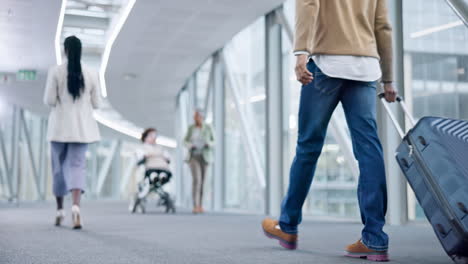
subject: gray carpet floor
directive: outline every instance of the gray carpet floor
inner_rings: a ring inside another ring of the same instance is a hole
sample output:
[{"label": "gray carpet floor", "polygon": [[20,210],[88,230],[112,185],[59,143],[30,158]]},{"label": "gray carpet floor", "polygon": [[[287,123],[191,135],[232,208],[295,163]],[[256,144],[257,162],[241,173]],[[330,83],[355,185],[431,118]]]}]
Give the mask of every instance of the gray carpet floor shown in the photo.
[{"label": "gray carpet floor", "polygon": [[[263,216],[217,214],[194,215],[182,212],[174,215],[167,215],[155,208],[144,215],[140,214],[132,215],[128,213],[126,204],[121,202],[84,202],[82,210],[85,229],[76,232],[70,228],[70,213],[67,214],[66,226],[58,228],[53,226],[55,211],[52,203],[24,204],[17,208],[0,204],[0,264],[14,263],[27,264],[78,263],[82,264],[103,263],[159,263],[281,263],[333,264],[338,263],[372,263],[361,259],[349,259],[342,256],[344,245],[358,240],[361,226],[353,223],[329,223],[313,221],[305,221],[301,226],[299,249],[295,251],[288,251],[279,247],[276,241],[265,238],[259,227]],[[385,228],[391,237],[390,253],[391,263],[426,264],[451,263],[438,242],[431,228],[424,224],[411,224],[406,226]]]}]

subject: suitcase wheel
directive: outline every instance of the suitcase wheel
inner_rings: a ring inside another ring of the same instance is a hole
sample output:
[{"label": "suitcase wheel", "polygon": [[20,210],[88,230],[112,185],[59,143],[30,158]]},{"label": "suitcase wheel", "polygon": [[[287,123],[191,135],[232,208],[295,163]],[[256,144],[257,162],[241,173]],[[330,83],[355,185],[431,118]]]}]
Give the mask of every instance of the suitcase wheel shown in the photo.
[{"label": "suitcase wheel", "polygon": [[452,260],[457,264],[468,264],[468,257],[466,256],[452,256]]}]

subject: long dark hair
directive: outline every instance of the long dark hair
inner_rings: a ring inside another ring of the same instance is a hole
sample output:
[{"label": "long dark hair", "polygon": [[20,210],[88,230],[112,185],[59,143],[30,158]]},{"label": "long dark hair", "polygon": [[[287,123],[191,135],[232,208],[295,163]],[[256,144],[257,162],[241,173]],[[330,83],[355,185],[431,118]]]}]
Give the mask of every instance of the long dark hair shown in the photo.
[{"label": "long dark hair", "polygon": [[70,36],[65,39],[64,44],[65,52],[67,56],[68,60],[68,64],[67,68],[68,72],[67,80],[68,90],[72,96],[74,100],[79,98],[84,88],[84,79],[82,71],[81,62],[82,45],[80,39],[75,36]]}]

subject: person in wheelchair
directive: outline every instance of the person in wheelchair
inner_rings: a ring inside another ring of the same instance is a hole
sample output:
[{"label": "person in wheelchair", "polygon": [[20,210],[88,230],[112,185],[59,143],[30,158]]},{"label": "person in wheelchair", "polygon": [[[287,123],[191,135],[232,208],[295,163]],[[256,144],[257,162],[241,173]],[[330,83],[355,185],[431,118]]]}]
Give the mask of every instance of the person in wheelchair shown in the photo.
[{"label": "person in wheelchair", "polygon": [[132,211],[135,212],[139,206],[144,213],[145,210],[144,204],[148,195],[153,192],[157,193],[160,197],[160,200],[158,204],[166,207],[166,212],[170,211],[175,212],[174,202],[171,199],[169,194],[162,189],[162,186],[169,182],[172,176],[169,166],[170,160],[168,153],[161,146],[156,143],[157,135],[157,130],[153,128],[148,128],[143,133],[141,139],[143,143],[142,150],[143,148],[144,156],[138,163],[138,165],[145,165],[145,175],[143,181],[139,183],[138,189]]},{"label": "person in wheelchair", "polygon": [[145,179],[149,180],[150,184],[158,184],[162,185],[168,182],[172,174],[169,169],[170,159],[168,154],[161,146],[156,143],[157,135],[157,130],[153,128],[147,128],[143,133],[141,139],[143,143],[144,158],[138,162],[138,165],[145,165]]}]

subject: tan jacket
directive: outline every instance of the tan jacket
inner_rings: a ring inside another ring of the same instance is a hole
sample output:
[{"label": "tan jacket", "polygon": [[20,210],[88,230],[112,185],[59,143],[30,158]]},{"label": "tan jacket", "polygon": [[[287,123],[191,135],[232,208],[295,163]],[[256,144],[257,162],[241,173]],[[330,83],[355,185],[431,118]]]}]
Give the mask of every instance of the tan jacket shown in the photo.
[{"label": "tan jacket", "polygon": [[100,92],[96,75],[92,74],[86,67],[82,66],[82,70],[85,84],[84,90],[80,97],[75,101],[68,91],[67,82],[67,63],[51,68],[49,72],[44,97],[44,103],[51,107],[51,111],[49,116],[47,138],[50,141],[61,142],[90,143],[100,140],[100,135],[97,123],[93,115],[93,110],[99,107],[100,101]]},{"label": "tan jacket", "polygon": [[387,0],[296,0],[296,18],[295,51],[306,51],[312,55],[319,54],[367,56],[379,58],[381,61],[382,75],[382,81],[388,82],[393,80],[392,67],[392,28],[388,19]]}]

